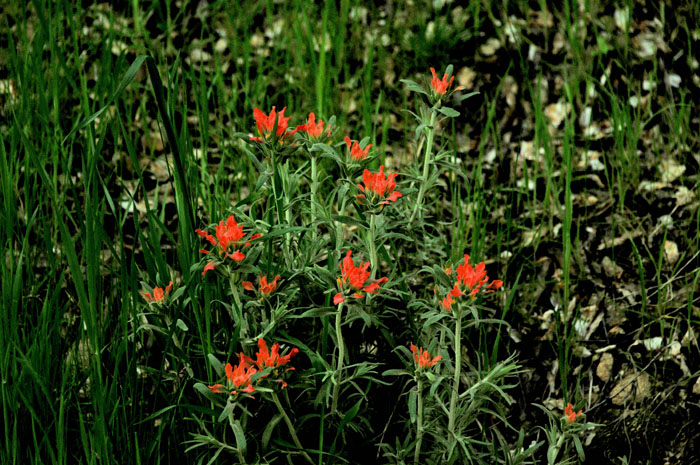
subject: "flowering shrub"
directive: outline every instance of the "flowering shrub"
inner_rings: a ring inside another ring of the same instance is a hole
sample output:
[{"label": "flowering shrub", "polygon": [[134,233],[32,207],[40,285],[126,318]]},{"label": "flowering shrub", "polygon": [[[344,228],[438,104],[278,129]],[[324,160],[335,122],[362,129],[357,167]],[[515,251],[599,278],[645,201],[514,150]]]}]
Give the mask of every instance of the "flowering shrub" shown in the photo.
[{"label": "flowering shrub", "polygon": [[[372,413],[383,408],[372,405],[370,390],[392,385],[384,379],[395,374],[413,378],[396,397],[408,392],[408,414],[391,425],[392,431],[406,431],[400,422],[410,422],[412,435],[403,443],[377,445],[387,458],[413,455],[413,463],[460,463],[484,453],[483,432],[474,425],[496,421],[491,413],[510,401],[501,388],[517,367],[511,360],[496,364],[484,374],[462,362],[467,328],[482,326],[475,300],[502,288],[503,281],[489,279],[484,261],[472,266],[469,255],[453,270],[426,267],[427,258],[440,253],[421,244],[431,225],[433,184],[445,166],[444,153],[433,154],[439,119],[459,116],[458,112],[446,106],[455,92],[451,66],[440,80],[432,67],[432,79],[428,88],[407,80],[408,88],[422,95],[418,132],[424,156],[421,176],[407,177],[406,188],[397,189],[398,172],[386,173],[383,164],[374,169],[367,137],[360,142],[349,137],[334,141],[335,116],[324,122],[311,111],[303,124],[290,129],[287,107],[266,114],[257,107],[253,112],[257,136],[238,134],[246,143],[246,153],[260,175],[248,198],[237,204],[238,212],[263,210],[256,226],[266,231],[264,236],[247,229],[232,214],[217,224],[213,234],[197,228],[194,232],[211,246],[199,251],[205,255],[202,276],[215,269],[229,282],[195,281],[183,305],[192,307],[197,335],[179,318],[176,324],[179,331],[174,346],[181,350],[185,338],[198,337],[198,350],[205,350],[209,379],[220,379],[214,384],[196,383],[195,388],[218,410],[218,424],[201,425],[206,433],[193,438],[191,449],[210,448],[236,456],[238,463],[273,462],[281,455],[289,462],[325,463],[337,454],[352,454],[351,442],[344,435],[368,434],[375,423]],[[439,341],[430,352],[421,346],[399,347],[409,357],[404,368],[389,368],[380,376],[378,367],[396,362],[384,351],[370,352],[372,343],[392,347],[395,336],[408,334],[414,340]],[[443,297],[438,304],[420,285],[427,270],[440,279]],[[142,293],[148,302],[161,302],[172,290],[172,282],[165,288]],[[239,345],[238,365],[218,362],[217,354],[231,353]],[[269,348],[264,338],[274,337],[293,348],[282,352],[279,342]],[[201,290],[210,296],[203,306],[193,303]],[[353,250],[362,252],[370,261],[354,263]],[[284,270],[284,286],[279,287],[280,273],[271,278],[270,270]],[[322,436],[331,429],[338,432],[330,445]],[[226,443],[226,425],[233,430],[233,444]],[[579,413],[567,410],[567,418],[574,420]],[[465,377],[473,382],[467,391],[462,381]],[[168,331],[175,333],[167,314]],[[294,356],[299,375],[290,364]],[[464,324],[470,315],[476,316],[470,324]]]}]

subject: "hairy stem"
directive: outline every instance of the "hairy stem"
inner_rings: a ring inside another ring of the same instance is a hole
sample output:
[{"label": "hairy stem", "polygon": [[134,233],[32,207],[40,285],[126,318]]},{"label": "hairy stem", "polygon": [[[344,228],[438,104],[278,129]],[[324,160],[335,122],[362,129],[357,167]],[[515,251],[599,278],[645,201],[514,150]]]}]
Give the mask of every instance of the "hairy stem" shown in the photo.
[{"label": "hairy stem", "polygon": [[234,309],[232,317],[233,317],[235,323],[240,326],[241,330],[240,334],[243,338],[247,337],[248,331],[248,327],[247,322],[243,316],[242,309],[243,307],[240,299],[239,290],[237,286],[239,281],[238,272],[233,272],[230,277],[230,285],[232,297],[233,297],[234,305],[233,304]]},{"label": "hairy stem", "polygon": [[454,436],[454,427],[456,416],[456,409],[459,392],[459,387],[461,371],[461,323],[462,315],[460,310],[456,308],[455,313],[456,318],[454,347],[455,353],[455,368],[452,392],[450,403],[448,423],[448,429]]},{"label": "hairy stem", "polygon": [[414,463],[418,465],[423,434],[423,408],[422,385],[422,380],[419,374],[417,376],[417,387],[418,391],[417,404],[417,439],[416,446],[414,454]]},{"label": "hairy stem", "polygon": [[315,242],[317,236],[315,224],[317,219],[317,204],[318,200],[317,198],[318,184],[317,159],[315,155],[311,155],[311,183],[310,190],[311,188],[310,208],[312,223],[314,226],[312,234],[312,238]]},{"label": "hairy stem", "polygon": [[370,222],[370,226],[368,240],[368,245],[370,256],[371,270],[370,279],[374,280],[378,265],[378,261],[376,243],[376,215],[371,213]]},{"label": "hairy stem", "polygon": [[306,460],[313,465],[315,464],[309,455],[305,451],[301,444],[294,427],[289,417],[286,412],[282,406],[278,397],[276,393],[272,391],[272,398],[280,413],[283,417],[294,442],[294,443]]},{"label": "hairy stem", "polygon": [[334,386],[332,400],[332,407],[331,412],[336,414],[339,394],[339,390],[342,378],[341,371],[343,367],[345,348],[341,330],[343,301],[338,306],[335,324],[338,352],[337,366],[336,371],[336,382]]},{"label": "hairy stem", "polygon": [[423,171],[418,196],[413,211],[409,220],[409,224],[411,224],[415,218],[416,215],[422,204],[425,193],[427,187],[427,183],[430,171],[430,166],[432,162],[432,147],[434,131],[434,125],[437,113],[436,109],[431,110],[431,115],[429,125],[425,128],[426,134],[426,142],[424,162]]}]

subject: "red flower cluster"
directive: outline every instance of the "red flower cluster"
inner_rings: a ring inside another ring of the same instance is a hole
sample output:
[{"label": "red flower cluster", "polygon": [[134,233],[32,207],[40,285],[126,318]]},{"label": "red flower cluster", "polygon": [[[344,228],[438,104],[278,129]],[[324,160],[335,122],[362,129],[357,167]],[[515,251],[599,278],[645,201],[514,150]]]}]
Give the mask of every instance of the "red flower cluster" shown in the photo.
[{"label": "red flower cluster", "polygon": [[146,292],[140,292],[144,297],[147,302],[154,302],[158,303],[162,301],[171,291],[173,286],[173,281],[171,280],[164,290],[158,286],[153,289],[153,294]]},{"label": "red flower cluster", "polygon": [[[308,117],[307,123],[303,125],[297,126],[296,130],[302,132],[306,132],[309,137],[316,139],[322,135],[324,131],[324,121],[320,119],[317,123],[315,115],[312,111]],[[330,126],[326,126],[326,135],[331,137],[331,130]]]},{"label": "red flower cluster", "polygon": [[[268,283],[268,279],[266,275],[259,278],[259,293],[263,296],[268,296],[276,289],[278,280],[280,279],[280,275],[276,275],[276,276],[272,281]],[[255,287],[252,282],[248,281],[244,281],[240,284],[247,290],[252,291],[256,291]]]},{"label": "red flower cluster", "polygon": [[[217,248],[218,254],[224,258],[228,257],[239,263],[246,257],[240,250],[240,246],[243,242],[246,235],[243,231],[243,227],[237,223],[233,214],[227,218],[225,224],[222,219],[216,227],[216,237],[213,236],[199,229],[194,230],[198,235],[208,240],[211,244]],[[204,266],[203,276],[210,270],[212,270],[220,263],[210,262]],[[259,238],[261,234],[252,234],[245,242],[242,248],[246,248],[250,245],[252,240]],[[212,252],[205,249],[200,249],[200,253],[209,254]]]},{"label": "red flower cluster", "polygon": [[358,199],[369,197],[370,202],[378,197],[380,200],[379,205],[385,205],[391,202],[395,202],[398,198],[402,197],[402,193],[395,191],[396,183],[394,180],[398,174],[395,173],[389,174],[387,178],[384,173],[384,166],[380,166],[379,172],[373,173],[366,169],[364,170],[363,177],[364,186],[358,184],[359,189],[362,190],[363,194],[357,194]]},{"label": "red flower cluster", "polygon": [[258,370],[250,365],[250,359],[241,353],[239,356],[240,363],[234,367],[228,362],[225,368],[226,380],[226,385],[216,384],[212,386],[208,386],[213,393],[222,393],[226,392],[232,395],[236,395],[240,392],[250,393],[254,392],[254,387],[251,383],[250,379]]},{"label": "red flower cluster", "polygon": [[[258,341],[259,350],[256,354],[256,361],[244,355],[241,356],[243,361],[244,359],[249,363],[254,363],[260,372],[268,368],[272,368],[272,373],[276,376],[282,375],[277,368],[288,364],[291,357],[295,356],[300,351],[296,348],[293,348],[287,355],[281,356],[279,353],[279,343],[276,343],[272,346],[271,351],[268,351],[267,344],[261,337]],[[282,388],[286,388],[287,384],[283,379],[277,379],[276,381],[282,384]],[[285,370],[286,371],[294,370],[294,367],[290,367]],[[261,377],[261,379],[267,377],[267,373]]]},{"label": "red flower cluster", "polygon": [[[269,115],[267,115],[257,108],[255,108],[253,113],[259,135],[260,137],[250,136],[250,140],[261,142],[272,138],[277,139],[282,139],[285,137],[291,136],[295,133],[300,130],[300,126],[287,133],[289,117],[285,117],[284,114],[286,107],[285,107],[277,114],[275,110],[275,106],[273,106]],[[277,128],[275,134],[273,134],[276,122],[277,124]]]},{"label": "red flower cluster", "polygon": [[424,351],[422,347],[418,348],[411,342],[410,348],[414,355],[414,359],[418,369],[427,369],[433,366],[442,359],[442,356],[436,356],[431,359],[431,355],[428,351]]},{"label": "red flower cluster", "polygon": [[355,298],[361,298],[364,296],[363,292],[370,293],[375,293],[380,288],[380,284],[386,283],[389,280],[385,277],[381,278],[372,283],[365,285],[370,275],[369,268],[370,262],[361,263],[360,267],[356,267],[351,257],[351,251],[348,251],[340,264],[341,276],[337,281],[341,291],[334,296],[333,304],[338,305],[346,300],[345,289]]},{"label": "red flower cluster", "polygon": [[346,143],[351,157],[354,161],[358,162],[365,159],[368,156],[370,148],[372,147],[372,144],[368,144],[363,150],[360,146],[358,142],[353,140],[346,136],[344,140]]},{"label": "red flower cluster", "polygon": [[[298,348],[293,348],[287,355],[279,356],[279,344],[274,344],[270,353],[265,342],[261,337],[258,341],[259,350],[256,355],[258,359],[254,360],[243,353],[239,354],[239,364],[234,367],[229,363],[225,366],[226,380],[226,385],[216,384],[212,386],[208,386],[213,393],[222,393],[226,392],[235,396],[240,392],[252,393],[255,389],[251,382],[251,377],[256,374],[268,368],[272,368],[272,372],[276,377],[280,374],[278,368],[289,363],[290,358],[299,352]],[[275,380],[282,384],[282,388],[286,387],[287,383],[280,379]],[[269,374],[265,374],[258,379],[266,378]],[[295,370],[292,366],[284,371]]]},{"label": "red flower cluster", "polygon": [[430,68],[432,75],[431,86],[436,93],[440,95],[444,95],[449,87],[453,84],[454,76],[451,77],[449,81],[447,80],[449,76],[446,72],[441,80],[438,79],[434,68]]},{"label": "red flower cluster", "polygon": [[457,280],[448,294],[441,302],[442,307],[449,311],[454,299],[464,295],[468,292],[473,300],[482,289],[486,293],[494,292],[502,286],[503,282],[499,280],[495,280],[488,284],[489,278],[486,274],[485,263],[481,262],[474,268],[469,263],[469,254],[464,254],[464,264],[457,266]]},{"label": "red flower cluster", "polygon": [[564,413],[567,419],[567,422],[571,423],[575,421],[577,416],[580,416],[582,413],[582,409],[577,412],[573,412],[573,407],[571,403],[568,403],[567,407],[565,408]]}]

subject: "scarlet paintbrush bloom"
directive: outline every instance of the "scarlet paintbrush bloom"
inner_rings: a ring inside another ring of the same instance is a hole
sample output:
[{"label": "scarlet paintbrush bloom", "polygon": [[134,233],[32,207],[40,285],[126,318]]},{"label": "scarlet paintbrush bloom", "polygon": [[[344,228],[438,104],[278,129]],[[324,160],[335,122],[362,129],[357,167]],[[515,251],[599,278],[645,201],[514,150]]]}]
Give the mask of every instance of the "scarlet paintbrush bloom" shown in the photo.
[{"label": "scarlet paintbrush bloom", "polygon": [[259,135],[260,137],[251,136],[250,139],[259,142],[273,138],[273,133],[275,127],[275,123],[277,123],[277,128],[274,134],[274,138],[281,138],[292,135],[301,129],[298,127],[290,132],[286,132],[288,128],[288,124],[290,117],[285,117],[284,114],[286,107],[285,107],[277,114],[275,110],[275,106],[273,106],[269,115],[265,115],[260,109],[256,108],[254,110],[254,117]]},{"label": "scarlet paintbrush bloom", "polygon": [[486,293],[493,292],[503,286],[503,282],[499,280],[495,280],[487,285],[489,279],[486,273],[484,262],[479,263],[475,268],[468,263],[469,259],[469,254],[464,254],[464,264],[457,266],[457,275],[458,279],[450,293],[453,297],[458,297],[466,293],[461,290],[469,291],[470,296],[473,298],[482,290]]},{"label": "scarlet paintbrush bloom", "polygon": [[[322,120],[316,121],[315,113],[311,112],[308,117],[307,123],[301,126],[297,126],[297,130],[302,132],[306,132],[310,138],[318,139],[322,135],[324,131],[324,121]],[[331,129],[328,125],[326,128],[326,135],[329,136],[331,135]]]},{"label": "scarlet paintbrush bloom", "polygon": [[344,139],[346,143],[351,157],[354,161],[358,162],[365,159],[368,156],[370,148],[372,147],[372,143],[367,145],[364,150],[360,147],[359,143],[350,139],[347,135]]},{"label": "scarlet paintbrush bloom", "polygon": [[[268,296],[276,289],[278,280],[280,279],[280,275],[276,275],[276,277],[272,281],[268,283],[267,276],[263,276],[259,278],[259,293],[264,297]],[[245,281],[241,283],[243,287],[247,290],[252,291],[256,291],[255,287],[251,281]]]},{"label": "scarlet paintbrush bloom", "polygon": [[[279,344],[276,342],[268,353],[267,343],[261,337],[258,341],[259,350],[256,354],[256,361],[244,355],[240,356],[243,358],[243,356],[248,363],[253,363],[257,366],[258,370],[262,371],[268,368],[272,368],[272,373],[276,378],[284,373],[277,369],[288,364],[291,357],[295,356],[300,351],[296,348],[293,348],[287,355],[281,356],[279,353]],[[276,381],[282,384],[282,388],[286,387],[287,383],[281,379],[277,379]],[[289,367],[283,371],[285,372],[295,369],[293,367]],[[260,378],[268,377],[265,375]]]},{"label": "scarlet paintbrush bloom", "polygon": [[363,292],[370,293],[375,293],[381,287],[379,286],[389,280],[385,277],[381,278],[372,283],[365,285],[371,273],[368,270],[370,262],[361,263],[360,267],[356,267],[351,257],[351,251],[348,251],[340,264],[341,276],[337,281],[341,291],[334,296],[334,304],[338,305],[346,299],[345,293],[346,289],[354,298],[361,298],[364,296]]},{"label": "scarlet paintbrush bloom", "polygon": [[414,359],[418,369],[427,369],[433,366],[442,359],[442,356],[436,356],[431,359],[431,355],[428,351],[424,351],[422,347],[418,348],[411,342],[410,348],[414,355]]},{"label": "scarlet paintbrush bloom", "polygon": [[432,75],[431,86],[436,93],[440,95],[444,95],[449,87],[453,84],[454,76],[451,77],[449,81],[447,80],[449,76],[446,72],[441,80],[438,79],[434,68],[430,68]]},{"label": "scarlet paintbrush bloom", "polygon": [[213,393],[222,393],[226,392],[232,395],[236,395],[240,392],[250,393],[254,392],[254,386],[252,386],[250,378],[258,371],[249,364],[249,359],[242,354],[239,354],[239,364],[234,367],[228,362],[225,368],[226,380],[226,385],[216,384],[212,386],[208,386]]},{"label": "scarlet paintbrush bloom", "polygon": [[451,294],[449,294],[444,298],[443,298],[441,302],[441,305],[446,311],[450,311],[452,303],[453,303],[453,298]]},{"label": "scarlet paintbrush bloom", "polygon": [[256,108],[254,110],[254,117],[259,134],[261,137],[268,138],[274,129],[276,121],[277,123],[277,128],[276,133],[277,137],[282,136],[287,129],[290,117],[285,117],[284,114],[286,107],[281,110],[278,116],[275,110],[275,106],[273,106],[269,115],[265,115],[260,109]]},{"label": "scarlet paintbrush bloom", "polygon": [[[210,242],[216,248],[218,255],[224,259],[229,258],[237,262],[241,261],[246,257],[240,250],[241,244],[243,249],[249,247],[252,240],[259,238],[261,234],[253,234],[245,240],[246,234],[243,230],[242,226],[238,224],[233,215],[227,218],[225,224],[222,219],[216,227],[216,237],[213,236],[199,229],[194,230],[196,233]],[[209,271],[215,268],[220,263],[210,262],[204,266],[203,276]],[[212,252],[205,249],[200,249],[200,253],[209,254]]]},{"label": "scarlet paintbrush bloom", "polygon": [[582,409],[577,412],[573,412],[573,407],[571,403],[568,403],[568,404],[564,411],[564,415],[566,416],[567,420],[567,422],[571,423],[575,421],[577,416],[580,416],[582,413]]},{"label": "scarlet paintbrush bloom", "polygon": [[395,191],[396,183],[394,180],[398,174],[394,173],[385,176],[384,171],[384,166],[380,166],[379,172],[373,173],[366,169],[364,170],[363,177],[364,186],[358,184],[357,186],[364,193],[356,195],[358,199],[367,198],[371,201],[378,200],[380,205],[385,205],[396,200],[402,196],[401,192]]},{"label": "scarlet paintbrush bloom", "polygon": [[163,289],[159,287],[155,287],[153,290],[153,295],[147,292],[141,292],[147,302],[153,302],[157,303],[162,302],[165,297],[171,292],[173,285],[173,281],[171,280],[168,285]]},{"label": "scarlet paintbrush bloom", "polygon": [[[440,303],[445,310],[450,311],[451,306],[454,302],[454,299],[462,296],[468,293],[473,300],[480,292],[487,293],[493,292],[503,286],[503,282],[499,280],[495,280],[488,284],[489,278],[486,274],[485,263],[481,262],[475,267],[469,264],[469,254],[464,254],[464,264],[456,266],[457,281],[444,299]],[[451,275],[452,269],[448,268],[449,272],[448,275]]]},{"label": "scarlet paintbrush bloom", "polygon": [[279,343],[275,343],[268,353],[267,343],[261,337],[258,341],[258,346],[259,350],[256,354],[257,358],[254,362],[257,366],[259,370],[263,370],[268,367],[277,368],[285,365],[289,362],[291,357],[295,356],[300,351],[296,348],[293,348],[287,355],[281,356],[279,353]]}]

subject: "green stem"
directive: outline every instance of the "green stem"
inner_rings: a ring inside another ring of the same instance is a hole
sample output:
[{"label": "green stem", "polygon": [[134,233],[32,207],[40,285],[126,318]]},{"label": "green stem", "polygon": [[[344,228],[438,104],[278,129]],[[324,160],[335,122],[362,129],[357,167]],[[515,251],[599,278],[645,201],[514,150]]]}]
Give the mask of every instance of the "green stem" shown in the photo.
[{"label": "green stem", "polygon": [[[336,232],[336,250],[340,251],[342,246],[343,238],[343,234],[342,223],[338,221],[334,221]],[[344,197],[341,202],[339,206],[338,212],[338,216],[342,216],[344,212],[347,197]]]},{"label": "green stem", "polygon": [[315,155],[311,155],[311,191],[310,208],[312,219],[312,225],[314,225],[312,235],[315,242],[316,236],[316,228],[315,224],[317,219],[317,205],[318,201],[317,197],[318,185],[317,159]]},{"label": "green stem", "polygon": [[459,387],[461,371],[461,321],[462,315],[459,308],[455,308],[455,314],[456,320],[454,340],[455,360],[455,370],[453,382],[453,387],[450,402],[448,425],[448,429],[454,436],[454,425],[456,417],[456,408],[459,391]]},{"label": "green stem", "polygon": [[323,465],[323,458],[324,436],[325,412],[326,407],[325,403],[321,403],[321,410],[320,421],[319,436],[318,459],[318,465]]},{"label": "green stem", "polygon": [[[286,187],[283,181],[284,206],[286,227],[291,227],[292,219],[291,202],[289,196],[289,186],[287,183]],[[285,236],[285,240],[287,247],[288,254],[291,250],[291,234],[287,233]],[[289,182],[289,162],[288,159],[284,167],[288,168],[285,171],[285,179]],[[291,265],[291,260],[287,262]]]},{"label": "green stem", "polygon": [[375,277],[378,266],[378,261],[376,243],[376,214],[371,214],[370,220],[370,224],[368,242],[368,246],[370,254],[371,271],[370,278],[372,281]]},{"label": "green stem", "polygon": [[295,429],[289,417],[286,412],[282,406],[278,397],[276,393],[272,391],[272,398],[280,413],[283,417],[294,442],[294,443],[306,460],[313,465],[315,464],[309,455],[305,451],[300,442]]},{"label": "green stem", "polygon": [[[275,153],[274,152],[270,154],[271,165],[273,173],[271,181],[274,200],[273,201],[277,214],[278,226],[283,225],[283,217],[282,212],[287,204],[287,196],[284,190],[283,182],[279,171]],[[291,264],[291,259],[289,249],[289,234],[284,234],[283,253],[288,264]],[[287,208],[285,215],[288,223],[291,212]],[[282,191],[281,195],[278,191],[278,180],[280,181]]]},{"label": "green stem", "polygon": [[331,411],[333,414],[337,412],[337,406],[339,394],[339,390],[342,378],[341,371],[343,367],[345,348],[341,330],[342,320],[342,315],[343,301],[338,306],[336,317],[335,325],[338,350],[338,355],[336,373],[336,382],[333,389],[332,407]]},{"label": "green stem", "polygon": [[430,171],[430,166],[432,162],[432,146],[434,131],[434,125],[437,113],[437,110],[433,109],[431,112],[431,116],[429,124],[425,129],[426,133],[426,142],[424,162],[423,171],[418,196],[413,211],[409,220],[410,225],[413,221],[418,211],[421,206],[425,192]]},{"label": "green stem", "polygon": [[422,386],[422,380],[419,374],[417,374],[417,387],[418,391],[417,404],[417,441],[415,450],[414,455],[414,463],[417,465],[419,464],[419,459],[423,433],[423,409]]},{"label": "green stem", "polygon": [[241,337],[244,338],[246,337],[248,330],[246,323],[243,317],[242,308],[242,304],[240,298],[239,291],[237,286],[238,280],[238,272],[231,273],[230,285],[234,303],[234,311],[232,316],[235,322],[241,329]]}]

